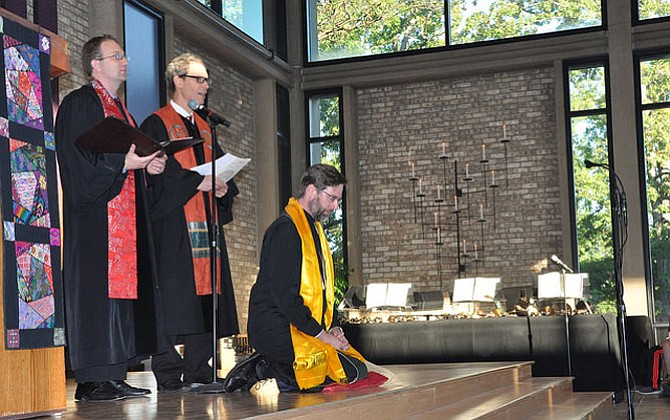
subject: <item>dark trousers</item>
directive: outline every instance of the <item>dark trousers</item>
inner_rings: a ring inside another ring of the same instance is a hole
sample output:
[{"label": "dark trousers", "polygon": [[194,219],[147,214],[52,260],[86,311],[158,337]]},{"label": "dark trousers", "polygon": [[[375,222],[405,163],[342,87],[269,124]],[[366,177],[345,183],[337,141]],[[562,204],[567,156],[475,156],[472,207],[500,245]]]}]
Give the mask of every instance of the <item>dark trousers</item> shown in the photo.
[{"label": "dark trousers", "polygon": [[[325,386],[334,382],[328,377],[321,385],[301,391],[296,380],[292,365],[288,364],[275,362],[265,357],[259,364],[256,369],[258,375],[260,379],[275,378],[277,382],[278,387],[281,392],[321,392]],[[367,368],[364,363],[359,360],[338,351],[338,355],[346,376],[349,383],[367,378]]]},{"label": "dark trousers", "polygon": [[[152,356],[151,365],[158,384],[164,384],[170,380],[181,379],[186,383],[209,383],[213,381],[213,374],[212,369],[208,362],[212,355],[212,337],[210,333],[200,333],[202,334],[178,335],[165,337],[167,352]],[[183,357],[178,353],[174,347],[177,344],[184,344],[184,350]]]},{"label": "dark trousers", "polygon": [[125,380],[127,375],[128,365],[126,362],[121,364],[97,366],[84,368],[75,370],[73,372],[77,383],[92,382],[101,382],[111,380]]}]

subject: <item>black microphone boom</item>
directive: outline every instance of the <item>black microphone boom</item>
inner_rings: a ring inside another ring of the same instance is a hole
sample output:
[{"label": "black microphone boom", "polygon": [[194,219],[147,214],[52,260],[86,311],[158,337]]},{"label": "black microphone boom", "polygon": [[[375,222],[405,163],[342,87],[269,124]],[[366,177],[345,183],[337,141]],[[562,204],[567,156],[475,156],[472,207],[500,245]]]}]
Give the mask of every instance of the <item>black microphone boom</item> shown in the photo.
[{"label": "black microphone boom", "polygon": [[587,168],[598,167],[602,167],[608,169],[610,168],[605,164],[599,163],[597,163],[587,159],[585,159],[584,162],[585,167]]},{"label": "black microphone boom", "polygon": [[231,123],[221,116],[212,110],[199,103],[195,100],[190,100],[188,103],[189,108],[193,110],[202,112],[203,117],[208,120],[212,123],[216,125],[220,124],[226,127],[230,127]]},{"label": "black microphone boom", "polygon": [[553,262],[567,272],[572,273],[574,272],[570,267],[561,260],[560,261],[559,257],[554,254],[550,256],[550,258],[552,262]]}]

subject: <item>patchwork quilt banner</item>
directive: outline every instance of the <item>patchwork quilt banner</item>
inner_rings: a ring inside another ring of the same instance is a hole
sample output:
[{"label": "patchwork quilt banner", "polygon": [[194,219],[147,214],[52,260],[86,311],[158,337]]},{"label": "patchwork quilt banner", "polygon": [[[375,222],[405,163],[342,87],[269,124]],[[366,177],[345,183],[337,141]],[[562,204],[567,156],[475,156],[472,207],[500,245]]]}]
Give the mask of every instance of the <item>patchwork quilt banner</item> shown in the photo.
[{"label": "patchwork quilt banner", "polygon": [[0,16],[0,34],[2,41],[2,74],[3,88],[0,94],[0,181],[3,245],[2,261],[5,349],[27,349],[65,345],[61,270],[60,263],[60,223],[58,209],[58,192],[50,83],[50,38]]}]

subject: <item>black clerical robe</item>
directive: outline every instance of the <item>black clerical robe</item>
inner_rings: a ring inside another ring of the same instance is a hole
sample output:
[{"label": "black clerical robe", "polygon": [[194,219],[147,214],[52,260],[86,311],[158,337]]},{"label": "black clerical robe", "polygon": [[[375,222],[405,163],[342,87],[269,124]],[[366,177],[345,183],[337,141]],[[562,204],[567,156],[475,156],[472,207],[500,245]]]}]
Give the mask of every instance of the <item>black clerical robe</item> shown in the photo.
[{"label": "black clerical robe", "polygon": [[[294,353],[290,329],[290,323],[303,333],[313,336],[317,335],[325,328],[312,317],[312,312],[304,303],[300,293],[302,262],[302,251],[301,240],[295,225],[288,215],[282,213],[265,232],[261,253],[260,270],[256,281],[251,290],[249,305],[248,334],[250,345],[262,355],[275,361],[290,366],[294,360]],[[320,243],[313,218],[307,211],[306,216],[311,230],[317,252],[317,256],[321,255]],[[334,313],[331,328],[339,326],[337,310],[333,307]]]},{"label": "black clerical robe", "polygon": [[123,154],[94,154],[74,144],[78,135],[104,118],[104,112],[99,97],[89,84],[66,95],[59,108],[56,123],[56,149],[63,192],[63,278],[66,316],[66,328],[69,359],[73,370],[110,365],[132,365],[156,352],[158,329],[155,301],[157,283],[151,248],[143,171],[135,171],[136,201],[136,223],[128,222],[127,229],[137,229],[138,271],[138,300],[110,299],[108,295],[108,202],[118,195],[125,179]]},{"label": "black clerical robe", "polygon": [[[152,226],[156,247],[156,256],[163,311],[167,334],[173,336],[204,333],[212,330],[212,295],[197,296],[196,292],[193,268],[192,249],[183,205],[197,194],[205,201],[209,228],[211,224],[209,195],[196,189],[204,177],[195,172],[183,168],[173,156],[169,156],[163,174],[147,177],[151,186]],[[228,193],[217,201],[218,219],[220,230],[220,264],[219,269],[221,293],[218,297],[217,337],[225,337],[239,333],[238,320],[226,241],[222,226],[233,220],[232,208],[234,197],[240,193],[235,183],[232,179],[228,184]],[[141,124],[141,129],[158,141],[163,141],[169,138],[163,121],[153,113]],[[192,150],[199,164],[204,163],[203,144],[195,146]],[[185,121],[189,134],[197,138],[200,137],[193,125]],[[216,143],[217,156],[223,155],[222,151]]]}]

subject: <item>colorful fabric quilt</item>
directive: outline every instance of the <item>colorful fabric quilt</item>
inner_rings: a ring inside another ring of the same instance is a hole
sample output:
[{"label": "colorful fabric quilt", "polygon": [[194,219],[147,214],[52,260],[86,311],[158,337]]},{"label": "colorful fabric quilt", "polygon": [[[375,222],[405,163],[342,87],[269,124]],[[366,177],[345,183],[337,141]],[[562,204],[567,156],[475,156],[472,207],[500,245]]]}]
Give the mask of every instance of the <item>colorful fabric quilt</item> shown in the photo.
[{"label": "colorful fabric quilt", "polygon": [[0,184],[3,240],[2,267],[5,343],[5,349],[27,349],[64,345],[63,299],[60,260],[60,223],[58,209],[58,192],[50,80],[50,38],[0,16],[0,34],[2,41],[2,91],[0,95]]}]

